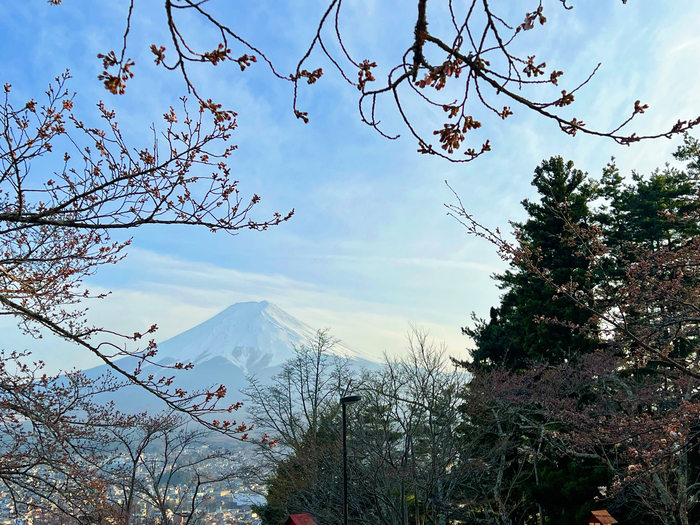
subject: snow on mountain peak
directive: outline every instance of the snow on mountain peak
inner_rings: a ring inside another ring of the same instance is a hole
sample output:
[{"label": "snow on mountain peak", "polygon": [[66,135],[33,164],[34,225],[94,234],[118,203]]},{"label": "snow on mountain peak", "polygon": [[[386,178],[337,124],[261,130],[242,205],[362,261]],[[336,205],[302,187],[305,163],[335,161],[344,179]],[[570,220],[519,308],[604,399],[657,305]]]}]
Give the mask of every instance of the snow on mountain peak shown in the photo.
[{"label": "snow on mountain peak", "polygon": [[[267,301],[236,303],[208,320],[158,345],[158,361],[178,361],[197,365],[219,356],[223,357],[247,373],[254,373],[262,369],[279,365],[293,356],[293,347],[305,343],[315,335],[316,331]],[[364,358],[368,358],[341,343],[334,348],[334,353]]]}]

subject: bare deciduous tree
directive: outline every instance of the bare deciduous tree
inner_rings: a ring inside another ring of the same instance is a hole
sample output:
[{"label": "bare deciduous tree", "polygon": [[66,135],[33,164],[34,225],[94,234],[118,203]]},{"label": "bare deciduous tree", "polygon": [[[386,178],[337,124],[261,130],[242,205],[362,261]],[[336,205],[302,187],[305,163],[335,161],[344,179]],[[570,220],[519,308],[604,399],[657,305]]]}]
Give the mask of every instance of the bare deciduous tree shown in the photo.
[{"label": "bare deciduous tree", "polygon": [[[622,130],[649,107],[638,100],[630,104],[630,116],[609,130],[592,129],[580,118],[566,116],[561,109],[572,104],[578,91],[589,83],[601,64],[593,66],[587,77],[564,89],[560,86],[564,72],[547,65],[547,60],[537,57],[539,50],[523,50],[518,47],[522,33],[542,30],[547,21],[545,5],[571,10],[566,0],[551,1],[533,0],[531,11],[514,13],[508,7],[485,0],[472,0],[461,3],[451,0],[415,1],[414,25],[386,28],[386,32],[404,34],[411,44],[395,56],[394,63],[381,67],[371,59],[361,60],[351,55],[352,41],[361,31],[344,31],[342,13],[351,8],[340,0],[328,0],[320,11],[314,34],[309,35],[310,42],[291,74],[279,71],[259,44],[243,37],[243,28],[203,2],[192,0],[166,0],[164,6],[170,40],[167,44],[153,43],[151,48],[156,64],[181,74],[191,92],[202,99],[189,71],[195,63],[215,65],[229,61],[244,70],[260,59],[276,77],[292,84],[294,115],[305,122],[309,120],[308,113],[298,108],[299,83],[314,84],[324,75],[322,68],[308,66],[315,52],[326,57],[344,80],[360,92],[359,111],[362,120],[386,138],[397,139],[382,127],[376,111],[381,100],[386,99],[397,109],[408,131],[418,143],[420,153],[434,155],[456,162],[468,162],[491,150],[491,142],[475,143],[463,149],[463,155],[457,155],[470,132],[481,127],[479,113],[490,113],[504,120],[520,108],[532,112],[557,125],[566,134],[584,133],[609,138],[620,144],[629,144],[640,140],[667,137],[688,130],[700,123],[700,116],[678,121],[663,131],[643,136]],[[132,28],[132,14],[139,6],[137,0],[130,0],[124,36],[120,51],[100,54],[104,69],[100,77],[107,90],[115,94],[124,94],[134,63],[127,55],[128,37]],[[427,130],[413,116],[408,98],[437,112],[445,123],[437,130]],[[196,21],[207,27],[219,42],[216,48],[203,50],[193,44],[194,36],[187,31],[187,21]],[[378,69],[386,73],[384,86],[374,87]],[[543,99],[537,98],[545,86],[551,89]],[[431,135],[437,137],[439,148],[432,145]],[[506,99],[505,106],[495,96]],[[49,0],[59,5],[61,0]]]},{"label": "bare deciduous tree", "polygon": [[[172,108],[164,115],[165,127],[160,135],[154,127],[152,145],[136,149],[128,145],[117,125],[115,113],[99,103],[98,112],[106,128],[88,127],[73,114],[73,98],[66,88],[67,72],[48,88],[45,105],[32,101],[18,103],[11,101],[11,86],[6,83],[0,116],[0,315],[12,316],[26,333],[39,338],[43,331],[73,343],[100,358],[120,380],[94,381],[76,372],[51,377],[41,372],[41,364],[32,364],[28,354],[15,352],[0,358],[0,419],[6,428],[2,438],[2,481],[11,493],[31,494],[31,501],[23,495],[15,500],[59,510],[73,516],[93,517],[90,509],[111,512],[113,507],[95,502],[105,497],[107,484],[98,473],[102,456],[87,445],[104,439],[105,423],[124,424],[107,417],[112,409],[91,402],[93,395],[131,382],[167,403],[169,409],[192,418],[203,426],[242,439],[247,427],[232,421],[213,421],[205,415],[218,412],[229,413],[240,406],[220,407],[219,402],[227,394],[224,385],[189,393],[177,387],[164,371],[162,377],[141,375],[142,364],[153,363],[157,345],[149,337],[156,329],[155,325],[143,333],[122,334],[89,324],[83,302],[93,297],[82,281],[104,265],[119,263],[132,239],[113,240],[114,232],[130,230],[145,225],[185,225],[234,234],[243,229],[262,231],[290,219],[292,212],[262,221],[251,220],[250,213],[261,197],[255,195],[244,201],[226,163],[236,146],[230,144],[236,116],[209,102],[197,102],[194,112],[184,99],[180,114]],[[136,358],[134,368],[126,369],[114,362],[124,356]],[[54,173],[34,169],[47,161],[56,161]],[[189,363],[176,363],[168,368],[187,369]]]},{"label": "bare deciduous tree", "polygon": [[159,525],[170,525],[176,517],[186,525],[198,523],[207,515],[206,506],[208,497],[204,491],[211,489],[223,489],[238,476],[238,468],[235,453],[222,449],[210,449],[206,439],[210,431],[189,428],[185,417],[170,411],[156,416],[141,415],[133,416],[122,425],[111,424],[108,430],[118,453],[106,469],[111,486],[117,488],[115,505],[122,510],[122,518],[127,522],[133,516],[138,504],[156,510]]},{"label": "bare deciduous tree", "polygon": [[[169,377],[141,377],[141,363],[152,363],[157,348],[152,340],[138,348],[128,346],[154,332],[156,325],[144,333],[118,334],[109,329],[89,325],[80,303],[92,296],[82,283],[84,278],[95,273],[102,265],[119,263],[132,240],[112,241],[113,232],[149,225],[187,225],[234,233],[242,229],[263,230],[289,219],[293,213],[274,215],[269,221],[255,222],[248,215],[260,198],[255,194],[247,203],[242,197],[225,161],[235,149],[229,142],[236,124],[234,115],[211,103],[200,103],[193,115],[185,101],[180,116],[172,108],[164,116],[165,128],[159,138],[154,127],[154,142],[150,147],[134,148],[127,145],[116,123],[116,114],[99,103],[99,114],[107,122],[107,129],[87,128],[73,113],[73,100],[65,85],[70,75],[64,73],[47,92],[47,103],[43,106],[32,100],[16,109],[10,99],[10,85],[5,85],[5,101],[0,108],[0,125],[3,137],[0,147],[0,314],[15,317],[25,331],[37,337],[41,327],[99,357],[116,373],[161,398],[171,409],[186,412],[209,428],[213,425],[199,416],[212,410],[225,394],[224,387],[193,395],[176,388]],[[62,167],[52,175],[36,177],[30,169],[42,157],[51,157],[53,148],[66,145],[74,150],[60,154]],[[122,370],[114,361],[125,356],[136,357],[139,363],[135,370]],[[188,363],[175,363],[171,368],[188,368]],[[124,344],[114,343],[114,337],[121,338]]]}]

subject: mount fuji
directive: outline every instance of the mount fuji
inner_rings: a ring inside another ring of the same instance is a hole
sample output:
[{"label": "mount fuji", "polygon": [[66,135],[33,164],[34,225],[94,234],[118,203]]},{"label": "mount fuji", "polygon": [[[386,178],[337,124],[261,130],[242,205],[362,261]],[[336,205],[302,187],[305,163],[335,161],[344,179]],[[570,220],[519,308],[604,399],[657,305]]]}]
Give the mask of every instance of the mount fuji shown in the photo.
[{"label": "mount fuji", "polygon": [[[313,338],[317,331],[267,301],[234,304],[208,320],[158,345],[158,363],[169,364],[175,362],[191,363],[196,366],[217,357],[224,358],[247,374],[255,373],[263,369],[280,365],[293,356],[293,347],[301,345]],[[357,359],[368,359],[368,356],[354,350],[340,342],[332,349],[333,353]]]},{"label": "mount fuji", "polygon": [[[177,362],[194,364],[194,369],[185,371],[164,370],[154,365],[144,367],[141,375],[174,375],[177,387],[190,391],[204,389],[213,385],[224,384],[228,391],[226,402],[235,402],[244,398],[238,391],[247,385],[245,376],[253,374],[264,383],[281,370],[283,363],[294,356],[294,348],[306,343],[316,335],[315,330],[267,301],[236,303],[208,320],[170,339],[158,344],[157,364],[170,365]],[[145,395],[140,387],[126,387],[111,395],[118,409],[128,411],[159,410],[163,408],[158,399]],[[331,353],[348,357],[353,367],[379,368],[379,364],[368,355],[353,349],[341,342],[331,348]],[[126,358],[115,363],[129,372],[136,367],[136,359]],[[90,378],[109,372],[107,364],[85,371]]]}]

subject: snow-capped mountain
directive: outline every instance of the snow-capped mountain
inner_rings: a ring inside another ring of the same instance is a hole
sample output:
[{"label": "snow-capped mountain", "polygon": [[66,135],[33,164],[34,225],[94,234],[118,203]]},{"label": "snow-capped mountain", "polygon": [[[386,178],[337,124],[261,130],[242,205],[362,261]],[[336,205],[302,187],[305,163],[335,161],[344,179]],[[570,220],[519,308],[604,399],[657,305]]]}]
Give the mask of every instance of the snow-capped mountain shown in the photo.
[{"label": "snow-capped mountain", "polygon": [[[316,335],[316,330],[296,319],[271,303],[263,301],[234,304],[208,320],[170,339],[158,344],[157,362],[166,365],[178,362],[194,364],[193,370],[180,371],[164,370],[154,365],[144,367],[142,374],[148,376],[176,375],[175,385],[188,391],[202,390],[215,385],[223,384],[228,388],[227,403],[242,400],[239,390],[247,386],[246,375],[255,374],[263,383],[281,370],[281,365],[294,355],[294,348],[309,342]],[[137,411],[163,408],[154,396],[145,395],[140,387],[130,387],[120,390],[111,396],[120,410]],[[351,348],[341,342],[332,349],[332,353],[349,357],[356,367],[376,368],[380,366],[367,355]],[[132,371],[136,365],[136,359],[126,358],[116,362],[125,370]],[[105,364],[86,371],[89,376],[94,377],[110,371]]]},{"label": "snow-capped mountain", "polygon": [[[293,356],[293,347],[302,345],[314,337],[316,330],[296,319],[276,306],[266,301],[234,304],[208,320],[158,345],[158,359],[160,363],[182,362],[197,365],[220,356],[247,374],[251,374],[263,369],[277,366]],[[333,353],[347,355],[352,358],[367,359],[367,356],[340,343],[333,349]]]}]

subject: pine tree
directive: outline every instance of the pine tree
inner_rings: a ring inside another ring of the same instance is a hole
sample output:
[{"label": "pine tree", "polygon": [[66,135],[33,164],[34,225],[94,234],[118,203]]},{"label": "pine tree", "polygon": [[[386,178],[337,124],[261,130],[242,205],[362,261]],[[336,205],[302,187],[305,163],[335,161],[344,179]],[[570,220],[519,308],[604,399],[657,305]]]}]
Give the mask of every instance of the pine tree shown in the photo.
[{"label": "pine tree", "polygon": [[[633,257],[636,249],[640,248],[657,251],[665,246],[675,250],[692,237],[700,234],[700,227],[696,221],[686,221],[678,219],[700,211],[700,203],[696,197],[700,188],[700,171],[693,169],[691,161],[688,170],[680,170],[667,165],[663,170],[657,169],[648,177],[632,171],[632,183],[625,184],[613,159],[604,169],[600,187],[600,194],[608,201],[596,218],[602,225],[607,245],[624,257]],[[679,160],[690,160],[693,153],[692,146],[697,144],[691,137],[687,136],[684,144],[675,155]]]},{"label": "pine tree", "polygon": [[[502,365],[512,369],[522,369],[531,361],[561,362],[594,349],[598,342],[581,331],[570,328],[568,324],[583,327],[591,321],[591,313],[562,298],[556,298],[556,288],[544,284],[540,278],[531,274],[526,267],[516,262],[503,274],[494,276],[504,293],[499,306],[491,309],[489,321],[475,318],[475,328],[463,328],[463,332],[474,339],[477,348],[472,355],[475,368],[489,368]],[[589,182],[585,173],[575,168],[572,161],[566,162],[560,157],[553,157],[536,168],[532,184],[541,196],[540,202],[525,200],[521,203],[530,217],[525,223],[514,223],[515,234],[520,244],[538,255],[540,266],[547,269],[557,285],[573,281],[588,286],[588,261],[570,242],[569,224],[581,225],[591,220],[590,204],[597,194],[596,185]]]}]

